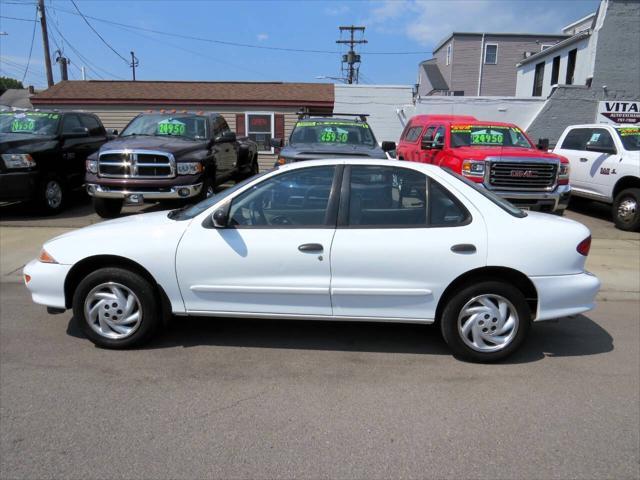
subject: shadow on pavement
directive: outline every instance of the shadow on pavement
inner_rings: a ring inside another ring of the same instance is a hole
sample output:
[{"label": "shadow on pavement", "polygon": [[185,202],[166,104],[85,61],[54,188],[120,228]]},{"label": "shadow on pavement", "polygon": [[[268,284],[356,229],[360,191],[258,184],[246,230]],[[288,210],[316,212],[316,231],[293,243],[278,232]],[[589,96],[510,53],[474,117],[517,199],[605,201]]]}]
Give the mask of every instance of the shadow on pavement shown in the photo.
[{"label": "shadow on pavement", "polygon": [[[213,346],[316,350],[443,355],[452,355],[442,338],[438,327],[413,324],[353,322],[338,322],[244,319],[189,317],[175,317],[167,329],[143,349],[159,349],[179,346],[186,347],[209,345]],[[558,322],[542,322],[535,324],[521,349],[501,363],[514,364],[533,362],[548,357],[584,356],[605,353],[613,350],[613,339],[606,330],[585,316],[581,315],[576,317],[563,319]],[[71,320],[66,333],[75,337],[84,336]]]},{"label": "shadow on pavement", "polygon": [[569,210],[585,215],[589,216],[610,222],[612,221],[611,214],[611,206],[604,203],[590,200],[578,197],[571,197],[569,205]]}]

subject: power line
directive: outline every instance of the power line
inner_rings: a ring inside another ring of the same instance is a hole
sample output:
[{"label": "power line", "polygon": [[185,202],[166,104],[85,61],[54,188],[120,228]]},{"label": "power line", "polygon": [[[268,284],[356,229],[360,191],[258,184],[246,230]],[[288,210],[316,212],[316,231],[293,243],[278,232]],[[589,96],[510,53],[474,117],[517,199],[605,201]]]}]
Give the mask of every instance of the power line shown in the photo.
[{"label": "power line", "polygon": [[22,82],[24,82],[29,69],[33,48],[35,36],[37,21],[38,15],[38,11],[36,8],[36,17],[34,21],[33,26],[32,36],[27,63],[25,69],[22,79]]},{"label": "power line", "polygon": [[100,39],[103,43],[119,57],[126,63],[129,64],[128,60],[116,51],[97,31],[91,24],[80,10],[74,0],[70,0],[74,6],[78,13],[89,27]]},{"label": "power line", "polygon": [[[326,50],[300,49],[284,47],[273,47],[262,45],[232,42],[215,39],[194,36],[141,27],[129,24],[126,24],[88,15],[83,15],[87,18],[104,23],[132,29],[141,30],[156,34],[185,39],[238,47],[277,51],[301,53],[308,53],[329,54],[333,55],[341,53],[335,50]],[[432,53],[427,51],[406,51],[402,52],[367,52],[366,55],[422,55]],[[75,15],[79,15],[77,13],[57,7],[50,7],[59,11]]]},{"label": "power line", "polygon": [[20,21],[29,22],[37,22],[37,19],[35,20],[24,18],[22,18],[7,16],[0,15],[0,18],[5,19]]}]

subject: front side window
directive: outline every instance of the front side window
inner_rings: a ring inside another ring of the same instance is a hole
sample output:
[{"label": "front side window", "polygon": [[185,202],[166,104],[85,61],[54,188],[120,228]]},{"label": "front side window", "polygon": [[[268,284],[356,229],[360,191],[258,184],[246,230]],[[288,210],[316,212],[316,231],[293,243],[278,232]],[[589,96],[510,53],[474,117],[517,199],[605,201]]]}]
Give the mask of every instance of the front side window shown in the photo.
[{"label": "front side window", "polygon": [[617,127],[616,130],[623,144],[624,148],[628,151],[640,151],[640,127]]},{"label": "front side window", "polygon": [[246,128],[247,136],[252,140],[258,144],[258,151],[272,153],[272,148],[270,144],[270,139],[274,137],[274,130],[273,113],[246,113]]},{"label": "front side window", "polygon": [[368,124],[364,122],[360,122],[345,120],[336,120],[322,121],[304,120],[297,123],[292,133],[289,143],[293,145],[302,144],[330,144],[334,145],[341,144],[358,145],[370,147],[375,146],[376,142],[374,137]]},{"label": "front side window", "polygon": [[65,115],[63,122],[63,133],[68,134],[78,133],[82,133],[86,131],[86,127],[84,127],[80,121],[79,117],[76,115]]},{"label": "front side window", "polygon": [[586,150],[586,145],[590,137],[591,129],[587,128],[575,128],[570,131],[566,136],[561,145],[561,149],[572,150]]},{"label": "front side window", "polygon": [[327,225],[327,215],[330,195],[336,166],[324,166],[322,167],[304,168],[280,174],[258,184],[239,195],[232,202],[229,213],[229,226],[238,228],[257,227],[267,228],[290,227],[322,227]]},{"label": "front side window", "polygon": [[34,135],[52,135],[56,134],[60,120],[61,115],[57,113],[33,112],[0,112],[0,133],[5,134],[14,133]]},{"label": "front side window", "polygon": [[147,114],[138,116],[130,122],[121,134],[122,137],[131,136],[155,136],[168,137],[172,136],[179,137],[190,140],[205,140],[209,139],[209,133],[207,123],[207,119],[205,116],[189,114]]},{"label": "front side window", "polygon": [[616,148],[612,138],[610,134],[606,129],[599,128],[591,129],[591,133],[587,142],[587,146],[599,148]]},{"label": "front side window", "polygon": [[451,140],[450,138],[452,148],[471,146],[484,147],[514,147],[533,148],[530,142],[521,130],[515,126],[486,125],[476,124],[471,125],[467,124],[452,124],[450,128]]},{"label": "front side window", "polygon": [[484,63],[487,64],[497,64],[498,45],[496,44],[486,44],[485,47],[485,59]]},{"label": "front side window", "polygon": [[104,135],[104,130],[96,118],[92,116],[88,115],[82,115],[81,120],[83,124],[88,130],[90,135],[95,136]]}]

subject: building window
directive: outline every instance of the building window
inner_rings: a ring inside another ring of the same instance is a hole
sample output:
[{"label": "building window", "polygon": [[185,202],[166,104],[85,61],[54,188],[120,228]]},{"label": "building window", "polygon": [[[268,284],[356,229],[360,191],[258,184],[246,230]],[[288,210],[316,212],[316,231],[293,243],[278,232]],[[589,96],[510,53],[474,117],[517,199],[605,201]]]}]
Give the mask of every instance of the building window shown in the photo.
[{"label": "building window", "polygon": [[259,152],[273,153],[273,149],[270,144],[270,139],[274,137],[274,114],[271,112],[250,112],[245,115],[246,129],[246,133],[249,138],[257,143]]},{"label": "building window", "polygon": [[560,56],[553,57],[552,72],[550,85],[554,85],[558,84],[560,65]]},{"label": "building window", "polygon": [[541,96],[542,92],[544,72],[545,62],[542,62],[537,64],[536,63],[532,96]]},{"label": "building window", "polygon": [[497,64],[498,46],[497,44],[486,44],[485,47],[484,63],[487,64]]},{"label": "building window", "polygon": [[446,55],[446,65],[450,65],[451,61],[452,53],[452,44],[450,44],[447,46]]},{"label": "building window", "polygon": [[566,77],[566,84],[571,86],[574,82],[574,76],[576,63],[577,49],[574,49],[568,52],[568,59]]}]

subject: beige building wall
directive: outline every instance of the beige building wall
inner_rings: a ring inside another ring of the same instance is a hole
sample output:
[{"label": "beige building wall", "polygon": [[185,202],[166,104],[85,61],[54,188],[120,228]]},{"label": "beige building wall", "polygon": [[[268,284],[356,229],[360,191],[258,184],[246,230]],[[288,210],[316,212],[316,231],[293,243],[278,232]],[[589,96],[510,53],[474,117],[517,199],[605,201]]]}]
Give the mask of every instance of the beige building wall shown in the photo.
[{"label": "beige building wall", "polygon": [[[158,105],[97,105],[47,105],[46,109],[71,110],[81,110],[96,114],[108,130],[116,129],[120,132],[137,114],[151,110],[159,111]],[[197,105],[166,105],[161,108],[167,110],[208,111],[222,114],[232,130],[236,132],[236,114],[251,112],[263,112],[284,114],[284,124],[285,138],[288,138],[297,120],[297,108],[287,108],[279,107],[269,108],[264,106],[250,107],[240,107],[226,106],[222,107]],[[259,153],[259,165],[261,171],[272,168],[277,158],[276,154]]]}]

